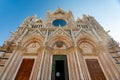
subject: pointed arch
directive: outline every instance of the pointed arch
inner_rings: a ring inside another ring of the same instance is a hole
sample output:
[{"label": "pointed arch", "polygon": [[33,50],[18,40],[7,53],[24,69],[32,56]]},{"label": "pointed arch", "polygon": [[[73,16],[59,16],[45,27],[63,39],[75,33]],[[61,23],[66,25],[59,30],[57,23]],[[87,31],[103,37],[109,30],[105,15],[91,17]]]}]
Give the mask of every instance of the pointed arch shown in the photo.
[{"label": "pointed arch", "polygon": [[38,50],[41,46],[42,48],[42,41],[39,39],[34,37],[34,38],[29,39],[24,42],[23,46],[24,52],[29,53],[37,53]]},{"label": "pointed arch", "polygon": [[[44,38],[41,33],[39,33],[39,31],[38,30],[34,31],[30,34],[29,34],[23,38],[21,42],[22,43],[22,47],[23,46],[28,42],[32,40],[37,40],[38,42],[43,43]],[[37,31],[38,31],[37,33],[36,31]],[[42,45],[43,44],[41,44],[41,45]]]},{"label": "pointed arch", "polygon": [[81,34],[79,38],[77,40],[77,46],[82,50],[82,54],[88,54],[93,55],[94,54],[95,55],[99,53],[98,49],[99,51],[99,46],[101,46],[97,43],[99,43],[99,41],[91,35],[85,34]]},{"label": "pointed arch", "polygon": [[[34,36],[30,35],[30,36],[25,37],[21,44],[22,48],[24,53],[28,53],[36,54],[39,48],[42,47],[43,43],[43,39],[39,36],[38,35]],[[29,54],[29,55],[30,55],[31,54]]]},{"label": "pointed arch", "polygon": [[53,45],[58,41],[62,41],[65,45],[67,47],[73,46],[73,41],[70,35],[64,30],[62,30],[64,29],[60,27],[58,28],[54,31],[54,32],[50,34],[47,41],[49,41],[48,44],[49,46],[53,48]]},{"label": "pointed arch", "polygon": [[50,39],[48,43],[49,46],[53,48],[53,47],[57,41],[61,41],[65,44],[66,48],[73,46],[72,39],[70,37],[66,36],[59,35],[57,36],[56,36]]},{"label": "pointed arch", "polygon": [[23,43],[23,47],[27,47],[30,43],[37,43],[42,46],[42,41],[40,39],[33,37],[35,38],[31,38],[27,40]]},{"label": "pointed arch", "polygon": [[90,43],[95,47],[98,45],[99,41],[96,37],[91,34],[90,34],[86,32],[82,32],[77,36],[76,41],[78,45],[81,41],[85,41]]},{"label": "pointed arch", "polygon": [[[80,46],[82,43],[87,44],[88,44],[89,48],[90,47],[92,46],[93,50],[93,52],[91,53],[96,55],[103,52],[104,50],[106,53],[107,49],[107,48],[104,43],[102,43],[93,35],[86,33],[83,34],[83,33],[78,36],[80,37],[77,37],[77,45],[81,50]],[[83,51],[82,50],[82,52],[83,52]]]},{"label": "pointed arch", "polygon": [[56,30],[49,35],[49,38],[53,37],[57,35],[65,35],[69,37],[71,36],[61,27],[58,27]]}]

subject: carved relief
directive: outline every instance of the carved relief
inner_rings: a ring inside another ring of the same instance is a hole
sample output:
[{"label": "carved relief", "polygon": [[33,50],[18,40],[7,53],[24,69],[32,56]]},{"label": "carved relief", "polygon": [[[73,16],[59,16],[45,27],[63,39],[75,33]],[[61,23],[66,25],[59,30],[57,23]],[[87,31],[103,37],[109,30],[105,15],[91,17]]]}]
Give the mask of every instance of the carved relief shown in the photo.
[{"label": "carved relief", "polygon": [[40,47],[39,43],[35,41],[35,42],[30,43],[27,47],[27,52],[30,53],[37,53],[38,48]]},{"label": "carved relief", "polygon": [[93,52],[93,46],[90,44],[86,42],[80,44],[80,48],[82,49],[83,53],[88,54],[92,54]]}]

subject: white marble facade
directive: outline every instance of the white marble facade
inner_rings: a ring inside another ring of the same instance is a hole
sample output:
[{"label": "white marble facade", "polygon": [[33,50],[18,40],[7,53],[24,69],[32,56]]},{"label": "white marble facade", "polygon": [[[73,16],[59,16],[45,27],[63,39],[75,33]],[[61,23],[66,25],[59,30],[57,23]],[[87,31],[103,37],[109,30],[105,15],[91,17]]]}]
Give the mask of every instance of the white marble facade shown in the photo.
[{"label": "white marble facade", "polygon": [[83,18],[78,18],[76,21],[71,11],[67,12],[59,8],[53,12],[47,12],[46,17],[44,20],[37,18],[34,16],[27,17],[10,38],[7,40],[5,42],[0,48],[2,55],[0,55],[0,80],[14,80],[17,74],[23,59],[34,59],[34,64],[32,68],[29,80],[51,80],[52,72],[53,56],[56,55],[66,55],[67,59],[68,69],[68,74],[69,80],[92,80],[91,76],[86,63],[86,59],[96,59],[98,62],[107,80],[120,80],[120,60],[119,56],[120,56],[118,53],[120,49],[118,43],[110,37],[100,24],[94,19],[94,17],[86,15],[83,15]]}]

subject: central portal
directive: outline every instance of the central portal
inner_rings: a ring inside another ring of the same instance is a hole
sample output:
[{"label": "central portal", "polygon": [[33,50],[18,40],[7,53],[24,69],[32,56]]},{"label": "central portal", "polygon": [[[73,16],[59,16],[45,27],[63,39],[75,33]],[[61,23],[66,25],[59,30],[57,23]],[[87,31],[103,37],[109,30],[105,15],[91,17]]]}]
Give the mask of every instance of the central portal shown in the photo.
[{"label": "central portal", "polygon": [[52,75],[51,80],[69,80],[68,76],[68,72],[67,59],[66,55],[54,55],[53,57],[52,70]]}]

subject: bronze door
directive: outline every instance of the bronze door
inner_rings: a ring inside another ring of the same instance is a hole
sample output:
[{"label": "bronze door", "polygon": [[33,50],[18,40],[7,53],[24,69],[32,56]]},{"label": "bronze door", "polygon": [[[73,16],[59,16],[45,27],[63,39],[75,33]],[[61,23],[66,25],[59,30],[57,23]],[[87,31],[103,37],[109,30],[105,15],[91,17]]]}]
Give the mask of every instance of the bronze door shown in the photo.
[{"label": "bronze door", "polygon": [[105,76],[97,60],[98,59],[86,59],[87,66],[92,80],[106,80]]},{"label": "bronze door", "polygon": [[32,69],[34,63],[34,59],[23,59],[23,60],[20,67],[15,79],[16,80],[29,80]]}]

